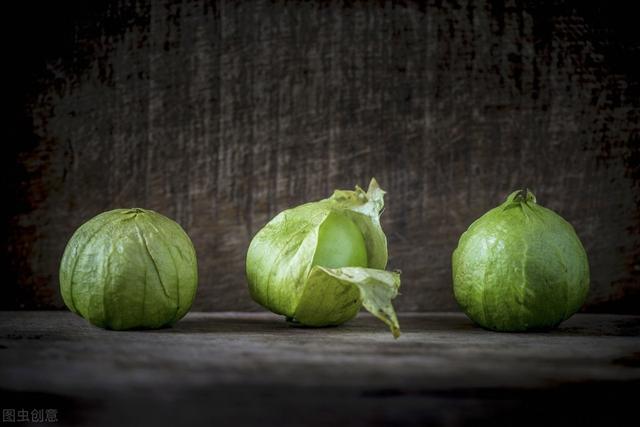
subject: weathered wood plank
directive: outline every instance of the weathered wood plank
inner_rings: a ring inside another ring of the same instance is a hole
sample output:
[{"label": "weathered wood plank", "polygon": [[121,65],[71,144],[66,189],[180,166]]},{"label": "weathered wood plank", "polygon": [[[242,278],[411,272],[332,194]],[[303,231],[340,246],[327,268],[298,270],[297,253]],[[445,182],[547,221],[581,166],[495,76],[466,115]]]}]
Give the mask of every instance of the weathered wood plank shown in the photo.
[{"label": "weathered wood plank", "polygon": [[553,332],[527,334],[495,333],[476,328],[464,315],[452,313],[400,315],[404,334],[396,341],[378,320],[366,314],[340,327],[319,329],[292,328],[275,315],[244,313],[191,313],[173,328],[154,331],[112,332],[93,327],[77,316],[61,312],[0,312],[0,399],[4,408],[13,406],[59,408],[59,419],[65,424],[104,425],[122,424],[165,425],[212,422],[218,425],[324,425],[330,424],[359,425],[513,425],[516,420],[518,425],[633,425],[640,377],[640,343],[640,316],[576,315]]},{"label": "weathered wood plank", "polygon": [[98,212],[117,207],[140,206],[157,210],[179,221],[190,232],[199,253],[201,282],[195,308],[201,310],[255,310],[244,284],[244,253],[254,232],[285,207],[328,196],[334,188],[349,188],[375,177],[388,192],[383,224],[389,236],[390,267],[403,269],[403,291],[396,304],[402,311],[455,309],[450,287],[450,256],[459,236],[473,220],[523,184],[533,189],[541,203],[554,209],[574,224],[586,247],[592,266],[592,290],[586,309],[638,312],[640,289],[640,178],[638,157],[639,85],[634,59],[640,51],[638,36],[624,13],[564,3],[541,5],[534,2],[433,2],[328,4],[252,2],[154,1],[129,4],[108,2],[58,10],[58,4],[39,13],[49,13],[30,24],[41,8],[30,9],[24,24],[33,26],[29,71],[23,79],[27,125],[16,141],[9,220],[9,292],[2,307],[61,307],[56,274],[63,247],[75,228]]}]

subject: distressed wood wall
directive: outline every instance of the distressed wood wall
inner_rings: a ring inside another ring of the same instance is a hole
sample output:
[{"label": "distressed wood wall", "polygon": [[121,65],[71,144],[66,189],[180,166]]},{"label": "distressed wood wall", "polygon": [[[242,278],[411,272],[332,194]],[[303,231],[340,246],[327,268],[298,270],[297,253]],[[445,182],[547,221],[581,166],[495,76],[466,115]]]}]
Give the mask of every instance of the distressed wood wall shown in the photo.
[{"label": "distressed wood wall", "polygon": [[25,59],[15,64],[17,104],[14,139],[8,143],[8,280],[3,286],[3,308],[62,307],[56,272],[64,246],[76,227],[103,210],[136,206],[154,209],[178,221],[190,233],[199,255],[200,281],[195,310],[257,310],[246,289],[243,258],[252,235],[281,209],[329,195],[333,189],[366,185],[373,175],[388,192],[383,224],[388,235],[391,267],[403,270],[402,295],[396,300],[399,310],[455,310],[451,289],[450,256],[459,236],[472,221],[520,186],[532,187],[540,203],[557,211],[574,225],[587,250],[592,268],[592,288],[586,311],[639,311],[640,285],[639,75],[634,58],[640,53],[639,38],[627,13],[562,2],[337,2],[266,2],[145,1],[141,2],[75,2],[34,7],[28,1],[13,18],[22,26],[14,44]]}]

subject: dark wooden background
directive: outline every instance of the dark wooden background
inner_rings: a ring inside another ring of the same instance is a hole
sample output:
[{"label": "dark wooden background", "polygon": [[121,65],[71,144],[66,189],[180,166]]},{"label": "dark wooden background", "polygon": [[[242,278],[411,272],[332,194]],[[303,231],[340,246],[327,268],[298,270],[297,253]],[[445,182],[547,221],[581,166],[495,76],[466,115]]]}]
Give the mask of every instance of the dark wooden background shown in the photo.
[{"label": "dark wooden background", "polygon": [[198,251],[201,279],[194,310],[259,310],[248,296],[244,275],[244,255],[252,235],[281,209],[329,195],[335,189],[366,185],[373,175],[388,192],[383,222],[389,241],[390,267],[403,269],[403,285],[396,307],[405,311],[457,309],[451,293],[450,256],[459,236],[474,219],[503,200],[510,191],[526,185],[534,190],[540,203],[557,211],[574,225],[588,252],[592,271],[592,289],[586,311],[640,312],[640,296],[639,41],[634,14],[602,2],[600,7],[587,7],[581,2],[320,2],[206,2],[202,1],[84,2],[24,2],[6,17],[15,24],[6,58],[12,77],[7,83],[15,115],[10,116],[11,139],[6,142],[7,275],[3,283],[2,308],[62,308],[56,273],[64,246],[76,227],[98,213],[112,208],[138,206],[157,210],[184,225]]}]

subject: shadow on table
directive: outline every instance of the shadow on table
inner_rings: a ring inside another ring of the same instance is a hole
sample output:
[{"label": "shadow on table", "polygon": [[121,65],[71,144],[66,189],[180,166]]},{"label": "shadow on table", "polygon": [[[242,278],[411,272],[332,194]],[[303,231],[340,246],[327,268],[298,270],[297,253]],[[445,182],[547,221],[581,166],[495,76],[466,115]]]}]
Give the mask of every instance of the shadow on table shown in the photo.
[{"label": "shadow on table", "polygon": [[[452,313],[409,313],[399,316],[402,334],[427,333],[500,334],[517,336],[521,335],[569,336],[636,336],[640,334],[640,318],[636,317],[623,318],[598,315],[588,315],[576,316],[563,323],[559,328],[543,331],[519,332],[497,332],[484,329],[476,325],[464,315]],[[342,325],[318,328],[311,328],[288,323],[283,316],[279,316],[268,313],[203,313],[187,316],[172,327],[157,330],[158,333],[183,333],[187,334],[200,333],[286,333],[322,331],[323,334],[366,333],[384,333],[389,330],[380,320],[367,313],[360,313],[358,317]]]},{"label": "shadow on table", "polygon": [[[212,313],[189,316],[184,318],[172,327],[158,330],[162,333],[248,333],[273,333],[298,331],[308,333],[321,330],[323,334],[364,333],[388,333],[388,327],[378,319],[367,313],[361,313],[358,317],[339,326],[315,327],[308,327],[292,324],[286,321],[284,317],[269,314],[247,313]],[[432,332],[466,332],[473,331],[484,332],[465,317],[451,315],[446,313],[425,315],[412,313],[399,317],[402,334]]]},{"label": "shadow on table", "polygon": [[290,328],[283,318],[275,317],[257,317],[240,316],[236,317],[226,316],[200,316],[196,317],[186,317],[171,327],[157,330],[155,332],[166,333],[186,334],[203,333],[273,333],[282,330],[288,330]]}]

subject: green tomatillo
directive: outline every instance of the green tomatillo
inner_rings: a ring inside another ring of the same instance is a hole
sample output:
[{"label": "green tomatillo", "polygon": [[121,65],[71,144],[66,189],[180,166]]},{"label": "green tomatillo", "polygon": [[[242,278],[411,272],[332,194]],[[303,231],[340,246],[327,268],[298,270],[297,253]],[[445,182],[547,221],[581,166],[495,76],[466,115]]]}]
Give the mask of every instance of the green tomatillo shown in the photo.
[{"label": "green tomatillo", "polygon": [[391,302],[397,295],[401,277],[398,272],[385,271],[387,260],[387,242],[379,221],[383,206],[384,191],[380,189],[375,179],[372,179],[367,192],[358,187],[353,191],[336,190],[330,198],[306,204],[281,212],[255,235],[248,250],[246,262],[246,270],[250,293],[254,300],[269,310],[285,316],[292,322],[307,326],[320,326],[339,325],[356,316],[362,306],[387,324],[396,338],[400,332],[398,321]]},{"label": "green tomatillo", "polygon": [[197,265],[195,249],[187,234],[175,221],[153,211],[136,208],[111,210],[98,215],[79,227],[68,242],[61,263],[59,275],[62,297],[68,308],[97,326],[116,330],[157,328],[173,324],[187,313],[193,302],[197,286]]},{"label": "green tomatillo", "polygon": [[474,321],[483,327],[498,331],[516,331],[539,330],[553,328],[579,310],[586,298],[589,287],[589,267],[586,253],[572,226],[560,216],[551,210],[537,204],[535,196],[528,190],[512,192],[503,204],[491,210],[475,221],[461,237],[458,246],[453,253],[452,264],[454,295],[462,310]]}]

